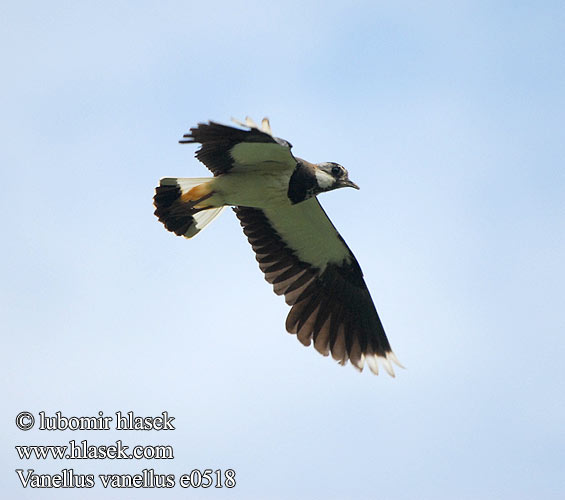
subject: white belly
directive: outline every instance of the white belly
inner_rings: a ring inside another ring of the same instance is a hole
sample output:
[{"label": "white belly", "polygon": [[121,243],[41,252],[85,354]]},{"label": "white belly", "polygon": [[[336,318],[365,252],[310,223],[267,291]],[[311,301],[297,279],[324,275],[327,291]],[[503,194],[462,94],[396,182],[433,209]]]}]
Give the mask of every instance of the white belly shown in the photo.
[{"label": "white belly", "polygon": [[287,193],[291,172],[275,168],[271,169],[262,168],[257,170],[247,167],[239,170],[235,168],[228,173],[214,179],[212,188],[215,193],[209,201],[215,206],[223,205],[234,206],[244,206],[258,208],[264,208],[291,205]]}]

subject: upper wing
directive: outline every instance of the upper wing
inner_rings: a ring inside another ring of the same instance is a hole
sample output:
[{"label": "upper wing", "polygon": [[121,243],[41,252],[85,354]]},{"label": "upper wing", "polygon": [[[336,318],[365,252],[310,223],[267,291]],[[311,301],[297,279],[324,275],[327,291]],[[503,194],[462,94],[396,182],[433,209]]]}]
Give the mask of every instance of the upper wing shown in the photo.
[{"label": "upper wing", "polygon": [[225,173],[235,166],[249,167],[267,163],[281,165],[293,169],[297,163],[290,150],[292,146],[289,142],[273,136],[267,119],[263,120],[261,130],[251,120],[247,118],[247,126],[251,129],[245,130],[212,122],[206,123],[200,123],[197,127],[191,128],[189,133],[184,135],[180,143],[200,143],[201,147],[196,153],[196,157],[210,169],[215,176]]},{"label": "upper wing", "polygon": [[237,206],[234,210],[252,247],[267,281],[273,285],[276,294],[284,294],[286,302],[292,306],[286,321],[286,328],[291,333],[295,333],[300,341],[308,347],[313,339],[316,350],[325,355],[330,354],[343,365],[349,360],[361,371],[366,360],[372,372],[378,374],[378,358],[390,375],[394,376],[391,360],[400,365],[391,349],[375,307],[363,278],[362,272],[355,258],[323,210],[315,197],[305,202],[272,211]]}]

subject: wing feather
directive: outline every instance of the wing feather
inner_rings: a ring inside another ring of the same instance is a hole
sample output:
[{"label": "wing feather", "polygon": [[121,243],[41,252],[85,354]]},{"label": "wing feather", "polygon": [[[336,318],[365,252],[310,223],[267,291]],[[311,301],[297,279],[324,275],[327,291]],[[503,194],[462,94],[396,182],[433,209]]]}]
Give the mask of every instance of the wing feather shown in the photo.
[{"label": "wing feather", "polygon": [[[267,281],[273,285],[276,293],[285,295],[285,299],[291,307],[286,322],[286,330],[297,335],[298,340],[305,345],[312,344],[323,355],[330,355],[342,365],[349,360],[357,369],[362,370],[366,359],[373,373],[378,373],[378,359],[383,364],[389,373],[393,374],[390,360],[397,363],[356,259],[329,220],[316,199],[313,203],[304,202],[284,209],[264,211],[256,208],[238,207],[234,210],[253,249]],[[301,237],[309,232],[313,237]],[[328,239],[332,248],[328,251]],[[303,256],[315,256],[309,260]],[[293,235],[293,227],[298,229]]]},{"label": "wing feather", "polygon": [[278,165],[288,169],[294,169],[296,161],[291,152],[292,145],[287,141],[273,136],[270,131],[270,126],[260,129],[251,121],[247,120],[245,124],[237,122],[241,125],[249,127],[249,131],[213,122],[201,123],[191,129],[179,142],[183,144],[192,143],[198,143],[202,145],[196,152],[195,156],[216,176],[223,174],[235,167],[247,168],[267,164],[271,166]]}]

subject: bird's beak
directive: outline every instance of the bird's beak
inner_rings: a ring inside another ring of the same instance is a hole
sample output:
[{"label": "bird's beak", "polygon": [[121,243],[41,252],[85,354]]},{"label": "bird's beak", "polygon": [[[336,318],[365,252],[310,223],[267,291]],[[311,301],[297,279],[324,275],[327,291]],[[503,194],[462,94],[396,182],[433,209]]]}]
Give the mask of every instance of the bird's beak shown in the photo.
[{"label": "bird's beak", "polygon": [[354,188],[358,190],[360,189],[358,185],[348,179],[343,179],[345,180],[340,180],[340,187],[350,187]]}]

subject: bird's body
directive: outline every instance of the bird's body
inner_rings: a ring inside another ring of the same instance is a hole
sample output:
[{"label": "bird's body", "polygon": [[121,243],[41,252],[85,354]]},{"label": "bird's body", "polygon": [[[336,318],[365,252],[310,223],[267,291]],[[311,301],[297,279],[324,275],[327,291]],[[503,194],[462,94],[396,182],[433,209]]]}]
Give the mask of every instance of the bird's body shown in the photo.
[{"label": "bird's body", "polygon": [[162,178],[155,196],[156,214],[168,230],[189,238],[195,235],[227,206],[233,207],[254,250],[260,266],[277,294],[284,294],[288,304],[293,306],[287,319],[286,330],[296,334],[301,342],[308,346],[313,339],[316,349],[325,355],[330,354],[343,364],[349,359],[358,369],[362,369],[365,359],[373,372],[378,373],[378,358],[392,376],[391,361],[398,362],[391,350],[357,261],[319,204],[316,194],[347,186],[358,187],[348,179],[347,170],[335,163],[313,164],[293,156],[289,142],[272,136],[268,122],[264,119],[261,129],[248,119],[248,131],[211,122],[192,129],[182,142],[202,144],[196,155],[213,173],[215,177],[198,179]]},{"label": "bird's body", "polygon": [[212,179],[209,187],[215,192],[214,196],[210,199],[210,203],[219,206],[242,206],[262,208],[289,206],[290,202],[287,195],[288,183],[293,172],[279,167],[273,166],[268,168],[246,167],[232,169],[229,175],[221,175]]}]

